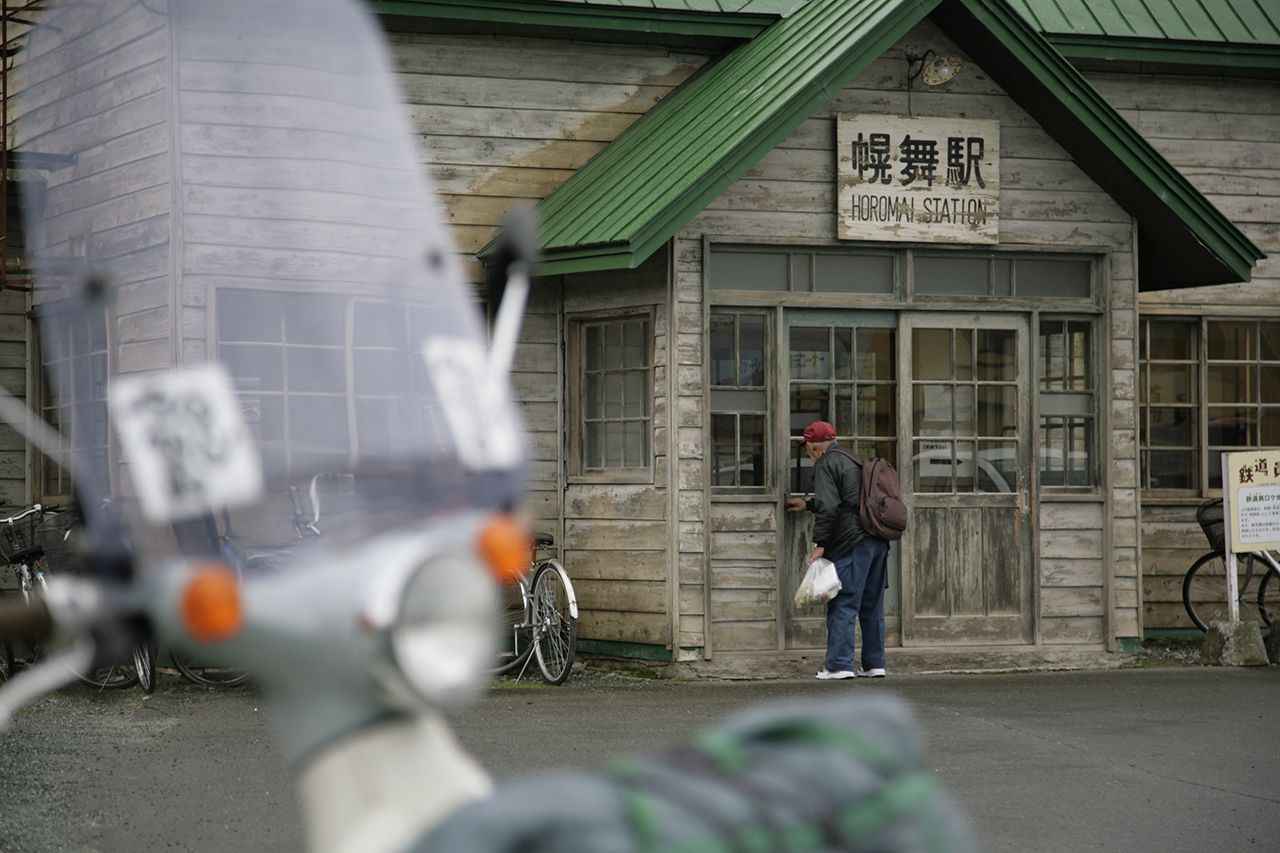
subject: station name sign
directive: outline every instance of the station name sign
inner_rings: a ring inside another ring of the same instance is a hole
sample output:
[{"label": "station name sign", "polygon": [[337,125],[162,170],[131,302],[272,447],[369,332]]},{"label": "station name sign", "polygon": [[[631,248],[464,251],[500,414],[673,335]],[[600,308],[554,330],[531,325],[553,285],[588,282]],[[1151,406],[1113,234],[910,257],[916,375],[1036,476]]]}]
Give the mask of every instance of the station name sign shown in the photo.
[{"label": "station name sign", "polygon": [[838,114],[837,123],[838,238],[849,240],[896,241],[989,244],[998,242],[1000,165],[999,161],[999,121],[858,114]]}]

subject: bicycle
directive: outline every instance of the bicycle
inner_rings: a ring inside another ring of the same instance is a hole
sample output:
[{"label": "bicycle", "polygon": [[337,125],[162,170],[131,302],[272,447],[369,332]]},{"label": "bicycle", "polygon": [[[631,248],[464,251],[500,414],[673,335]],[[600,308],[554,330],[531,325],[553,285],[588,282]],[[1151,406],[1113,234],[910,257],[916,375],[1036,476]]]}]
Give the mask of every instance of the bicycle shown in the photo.
[{"label": "bicycle", "polygon": [[[257,573],[270,572],[277,562],[268,554],[245,556],[230,533],[230,517],[224,517],[225,533],[219,530],[216,520],[210,515],[203,519],[206,535],[221,560],[233,568],[241,580],[246,572]],[[179,673],[189,681],[206,687],[225,688],[241,685],[249,678],[248,673],[240,669],[206,661],[190,652],[179,652],[170,648],[170,659]],[[318,485],[321,480],[342,478],[349,475],[317,474],[311,478],[308,493],[311,513],[305,512],[297,487],[290,485],[287,490],[291,513],[290,521],[297,541],[303,542],[320,537],[320,502]],[[155,651],[151,649],[150,665],[153,671]],[[137,663],[140,674],[147,661],[143,660]],[[135,649],[135,661],[144,651]]]},{"label": "bicycle", "polygon": [[[61,568],[69,568],[72,558],[71,531],[76,522],[74,514],[37,503],[20,513],[0,520],[0,556],[14,573],[24,600],[28,605],[37,593],[43,595],[47,588],[47,574],[52,563]],[[89,673],[76,670],[75,675],[82,682],[99,690],[127,688],[138,682],[136,674],[124,666],[113,664],[100,667]],[[11,674],[16,665],[10,646],[4,650],[5,664]],[[43,651],[36,645],[32,645],[32,659],[38,659]]]},{"label": "bicycle", "polygon": [[[1211,622],[1228,619],[1228,600],[1224,512],[1221,500],[1206,502],[1197,509],[1196,518],[1212,549],[1193,563],[1184,576],[1182,589],[1183,605],[1196,628],[1205,632]],[[1280,564],[1275,555],[1265,551],[1237,554],[1237,600],[1241,621],[1257,621],[1264,628],[1269,627],[1275,617],[1280,616]]]},{"label": "bicycle", "polygon": [[553,685],[563,684],[569,676],[576,650],[578,611],[576,596],[571,582],[566,572],[557,560],[550,558],[538,560],[538,551],[552,547],[554,539],[550,533],[539,533],[535,537],[530,568],[504,590],[504,606],[501,625],[510,632],[510,645],[500,653],[498,666],[493,670],[494,674],[505,674],[520,669],[517,678],[522,676],[530,660],[536,660],[544,682]]}]

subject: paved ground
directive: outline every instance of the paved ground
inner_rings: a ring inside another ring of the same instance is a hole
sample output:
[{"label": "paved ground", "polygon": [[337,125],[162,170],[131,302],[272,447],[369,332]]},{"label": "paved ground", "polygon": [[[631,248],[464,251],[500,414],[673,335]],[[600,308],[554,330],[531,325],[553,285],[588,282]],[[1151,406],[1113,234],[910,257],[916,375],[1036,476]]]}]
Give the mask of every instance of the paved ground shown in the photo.
[{"label": "paved ground", "polygon": [[[1280,826],[1280,668],[1241,670],[1184,667],[1100,672],[900,677],[880,682],[653,682],[613,676],[578,677],[560,689],[506,682],[455,722],[463,740],[498,777],[548,773],[552,767],[596,765],[619,751],[649,750],[672,744],[747,704],[774,699],[886,690],[907,698],[921,723],[932,769],[969,810],[986,849],[997,851],[1068,851],[1109,848],[1130,851],[1275,850]],[[8,851],[287,850],[301,847],[297,807],[262,707],[253,692],[205,693],[168,676],[150,699],[135,691],[100,696],[76,689],[44,700],[21,716],[15,728],[0,736],[0,851]]]}]

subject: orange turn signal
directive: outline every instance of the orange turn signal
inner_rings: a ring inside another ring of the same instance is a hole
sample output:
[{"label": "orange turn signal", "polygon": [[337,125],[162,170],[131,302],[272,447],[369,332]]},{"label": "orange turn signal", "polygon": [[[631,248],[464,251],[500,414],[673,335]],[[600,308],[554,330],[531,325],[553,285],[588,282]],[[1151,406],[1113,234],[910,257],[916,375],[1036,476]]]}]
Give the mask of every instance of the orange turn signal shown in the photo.
[{"label": "orange turn signal", "polygon": [[477,550],[485,560],[496,577],[503,583],[512,582],[529,567],[532,557],[533,539],[526,528],[510,515],[497,515],[488,520],[481,529],[476,544]]},{"label": "orange turn signal", "polygon": [[244,616],[241,604],[239,584],[235,571],[225,563],[207,563],[196,568],[183,593],[181,605],[182,624],[193,639],[206,643],[211,643],[227,639],[236,634],[243,625]]}]

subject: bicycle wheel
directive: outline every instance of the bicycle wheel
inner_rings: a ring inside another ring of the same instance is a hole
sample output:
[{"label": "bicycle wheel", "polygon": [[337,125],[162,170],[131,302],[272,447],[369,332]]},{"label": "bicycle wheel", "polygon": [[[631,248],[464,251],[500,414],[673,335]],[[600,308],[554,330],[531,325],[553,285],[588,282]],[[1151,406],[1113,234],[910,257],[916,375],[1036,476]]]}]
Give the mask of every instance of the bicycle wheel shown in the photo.
[{"label": "bicycle wheel", "polygon": [[532,622],[528,614],[528,597],[526,583],[523,578],[519,578],[516,583],[505,585],[502,590],[503,608],[499,624],[502,633],[498,660],[498,664],[491,672],[496,675],[505,674],[524,666],[533,650],[532,635]]},{"label": "bicycle wheel", "polygon": [[181,674],[191,682],[208,687],[217,688],[225,688],[237,686],[248,680],[248,673],[240,669],[212,663],[198,655],[178,652],[170,648],[170,656],[175,666]]},{"label": "bicycle wheel", "polygon": [[1280,615],[1280,573],[1270,569],[1263,578],[1259,588],[1258,607],[1262,623],[1268,627],[1272,625],[1275,618]]},{"label": "bicycle wheel", "polygon": [[[1194,625],[1202,631],[1206,631],[1209,624],[1215,621],[1224,621],[1228,619],[1227,577],[1224,557],[1216,552],[1209,552],[1198,559],[1186,573],[1183,583],[1183,603]],[[1250,569],[1257,573],[1260,565],[1251,554],[1241,556],[1237,561],[1237,596],[1241,620],[1261,623],[1262,615],[1245,585],[1245,578],[1250,576]]]},{"label": "bicycle wheel", "polygon": [[98,667],[90,672],[75,671],[76,677],[83,683],[97,690],[108,690],[125,689],[138,683],[138,675],[131,663],[115,663]]},{"label": "bicycle wheel", "polygon": [[133,663],[142,690],[148,695],[154,692],[157,683],[156,654],[157,650],[154,641],[145,640],[135,645],[133,652]]},{"label": "bicycle wheel", "polygon": [[577,618],[571,611],[571,602],[575,602],[572,587],[566,575],[554,561],[547,561],[541,565],[534,577],[532,592],[534,621],[537,627],[534,647],[538,665],[544,679],[548,684],[561,685],[569,676],[576,649]]},{"label": "bicycle wheel", "polygon": [[[74,675],[81,682],[96,690],[112,690],[129,688],[138,682],[138,678],[131,665],[123,662],[113,662],[98,666],[89,672],[74,671]],[[47,594],[47,582],[43,569],[37,569],[34,574],[34,583],[29,581],[23,584],[23,591],[30,601],[30,588],[38,587],[42,596]],[[32,654],[35,661],[43,656],[43,650],[37,645],[33,644]]]}]

